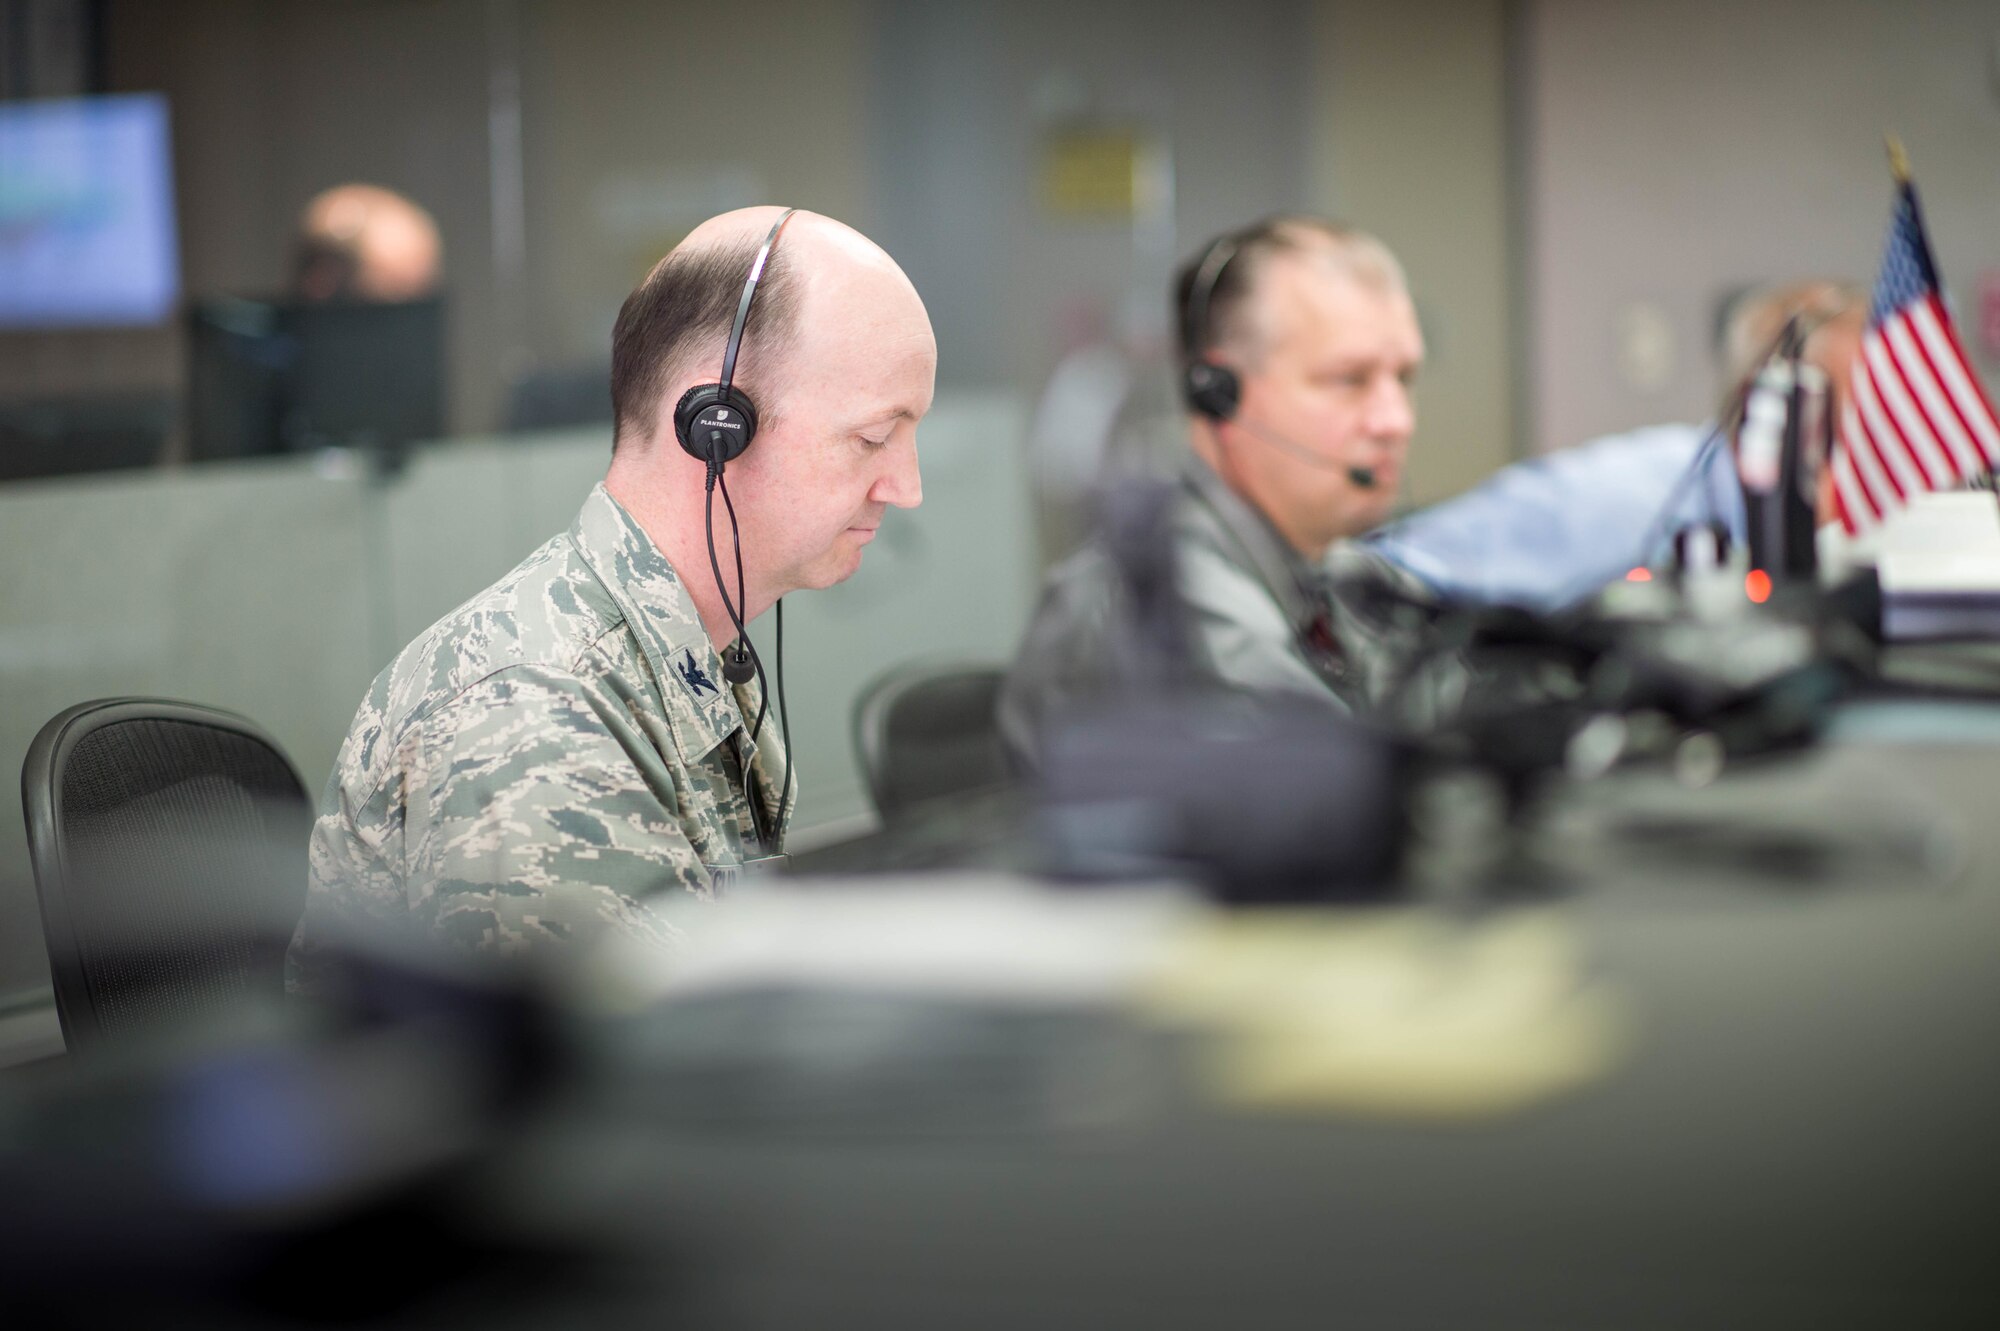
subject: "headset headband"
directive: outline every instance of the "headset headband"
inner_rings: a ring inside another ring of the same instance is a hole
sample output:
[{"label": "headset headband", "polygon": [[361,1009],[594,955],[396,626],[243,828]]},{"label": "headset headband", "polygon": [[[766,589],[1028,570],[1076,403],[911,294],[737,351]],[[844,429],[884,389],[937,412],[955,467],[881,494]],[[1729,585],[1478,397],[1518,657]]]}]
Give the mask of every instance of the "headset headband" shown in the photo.
[{"label": "headset headband", "polygon": [[1186,361],[1193,362],[1201,359],[1206,351],[1209,306],[1223,271],[1239,250],[1241,244],[1235,235],[1225,234],[1212,243],[1197,270],[1191,286],[1186,325],[1183,330],[1183,344]]},{"label": "headset headband", "polygon": [[726,396],[732,386],[734,370],[742,337],[758,283],[781,229],[797,209],[788,207],[776,221],[767,235],[749,270],[726,346],[720,381],[722,395]]}]

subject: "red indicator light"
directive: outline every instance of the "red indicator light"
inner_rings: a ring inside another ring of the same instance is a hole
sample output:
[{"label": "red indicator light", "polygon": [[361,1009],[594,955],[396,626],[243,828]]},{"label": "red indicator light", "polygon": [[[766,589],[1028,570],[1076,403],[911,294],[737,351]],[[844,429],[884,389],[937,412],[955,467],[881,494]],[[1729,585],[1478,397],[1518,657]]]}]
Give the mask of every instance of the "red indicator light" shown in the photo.
[{"label": "red indicator light", "polygon": [[1639,583],[1645,583],[1652,581],[1652,575],[1649,569],[1642,567],[1634,567],[1625,576],[1625,581]]},{"label": "red indicator light", "polygon": [[1772,583],[1768,573],[1760,569],[1751,569],[1745,578],[1745,590],[1750,601],[1759,604],[1765,603],[1771,595]]}]

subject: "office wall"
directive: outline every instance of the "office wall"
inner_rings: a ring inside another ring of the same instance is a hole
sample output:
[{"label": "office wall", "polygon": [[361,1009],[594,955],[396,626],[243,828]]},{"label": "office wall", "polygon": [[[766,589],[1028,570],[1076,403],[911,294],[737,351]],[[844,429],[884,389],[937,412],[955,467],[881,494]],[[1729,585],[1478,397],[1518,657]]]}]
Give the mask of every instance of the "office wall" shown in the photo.
[{"label": "office wall", "polygon": [[[1108,0],[1082,5],[1055,0],[972,0],[951,4],[893,0],[879,8],[870,81],[886,92],[873,103],[870,159],[881,189],[881,234],[925,293],[938,328],[942,379],[1037,389],[1065,352],[1094,337],[1114,336],[1125,318],[1137,326],[1132,343],[1164,360],[1168,350],[1168,288],[1175,263],[1208,236],[1266,212],[1302,207],[1308,52],[1301,42],[1309,9],[1297,0],[1250,0],[1231,6],[1224,32],[1213,5],[1196,0]],[[1051,206],[1043,189],[1058,136],[1076,132],[1131,132],[1162,169],[1132,209],[1093,214]]]},{"label": "office wall", "polygon": [[620,303],[653,263],[697,223],[719,211],[752,204],[783,203],[827,213],[871,233],[877,218],[864,144],[865,108],[871,98],[895,96],[865,78],[869,0],[742,0],[721,6],[638,0],[537,0],[520,5],[530,346],[545,362],[609,356],[610,329]]},{"label": "office wall", "polygon": [[1515,390],[1521,370],[1514,332],[1517,309],[1512,256],[1521,242],[1513,214],[1510,31],[1515,7],[1502,0],[1324,0],[1314,9],[1311,36],[1314,64],[1308,196],[1314,205],[1378,233],[1403,259],[1426,337],[1428,358],[1417,391],[1418,425],[1409,467],[1409,497],[1422,503],[1460,491],[1518,455]]},{"label": "office wall", "polygon": [[[188,294],[276,291],[287,281],[291,230],[299,210],[316,191],[345,180],[366,179],[404,192],[435,213],[443,236],[450,311],[450,399],[454,431],[484,431],[501,423],[510,379],[533,363],[561,365],[608,356],[608,331],[618,303],[655,258],[704,215],[735,205],[783,198],[867,224],[869,193],[860,141],[865,0],[743,0],[726,7],[627,0],[188,0],[114,0],[107,10],[110,80],[114,90],[163,89],[171,98]],[[50,344],[38,387],[124,387],[142,363],[144,382],[172,385],[179,375],[178,337],[167,329],[108,345],[102,336]],[[704,66],[724,56],[739,70],[736,95],[717,95],[731,80]],[[506,107],[519,106],[519,134],[505,120]]]},{"label": "office wall", "polygon": [[1881,137],[1893,130],[1908,144],[1946,280],[1964,303],[1974,297],[1976,276],[2000,267],[2000,16],[1989,0],[1914,0],[1893,6],[1862,0],[1678,0],[1668,3],[1533,0],[1523,11],[1528,116],[1529,303],[1533,313],[1534,443],[1548,449],[1652,421],[1702,419],[1715,391],[1709,351],[1714,305],[1741,284],[1806,273],[1874,278],[1892,197]]}]

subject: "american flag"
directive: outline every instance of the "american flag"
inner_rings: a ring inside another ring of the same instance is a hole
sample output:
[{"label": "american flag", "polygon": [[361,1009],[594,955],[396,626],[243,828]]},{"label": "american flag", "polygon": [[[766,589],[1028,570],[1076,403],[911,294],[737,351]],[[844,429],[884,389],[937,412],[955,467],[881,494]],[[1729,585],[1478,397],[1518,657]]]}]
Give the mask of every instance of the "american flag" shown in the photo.
[{"label": "american flag", "polygon": [[1849,535],[1878,526],[1919,492],[1952,488],[1992,470],[2000,456],[2000,421],[1968,362],[1945,305],[1912,183],[1901,183],[1861,350],[1853,366],[1831,467],[1839,516]]}]

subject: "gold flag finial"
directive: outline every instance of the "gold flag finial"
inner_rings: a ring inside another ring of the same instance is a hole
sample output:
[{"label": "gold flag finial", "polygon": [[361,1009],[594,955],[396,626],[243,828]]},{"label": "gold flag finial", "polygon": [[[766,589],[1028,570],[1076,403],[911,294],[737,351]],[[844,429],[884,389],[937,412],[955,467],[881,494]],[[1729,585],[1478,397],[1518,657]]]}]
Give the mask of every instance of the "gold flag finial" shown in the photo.
[{"label": "gold flag finial", "polygon": [[1896,135],[1885,135],[1885,140],[1892,172],[1898,185],[1907,185],[1910,181],[1910,173],[1908,157],[1900,140]]}]

